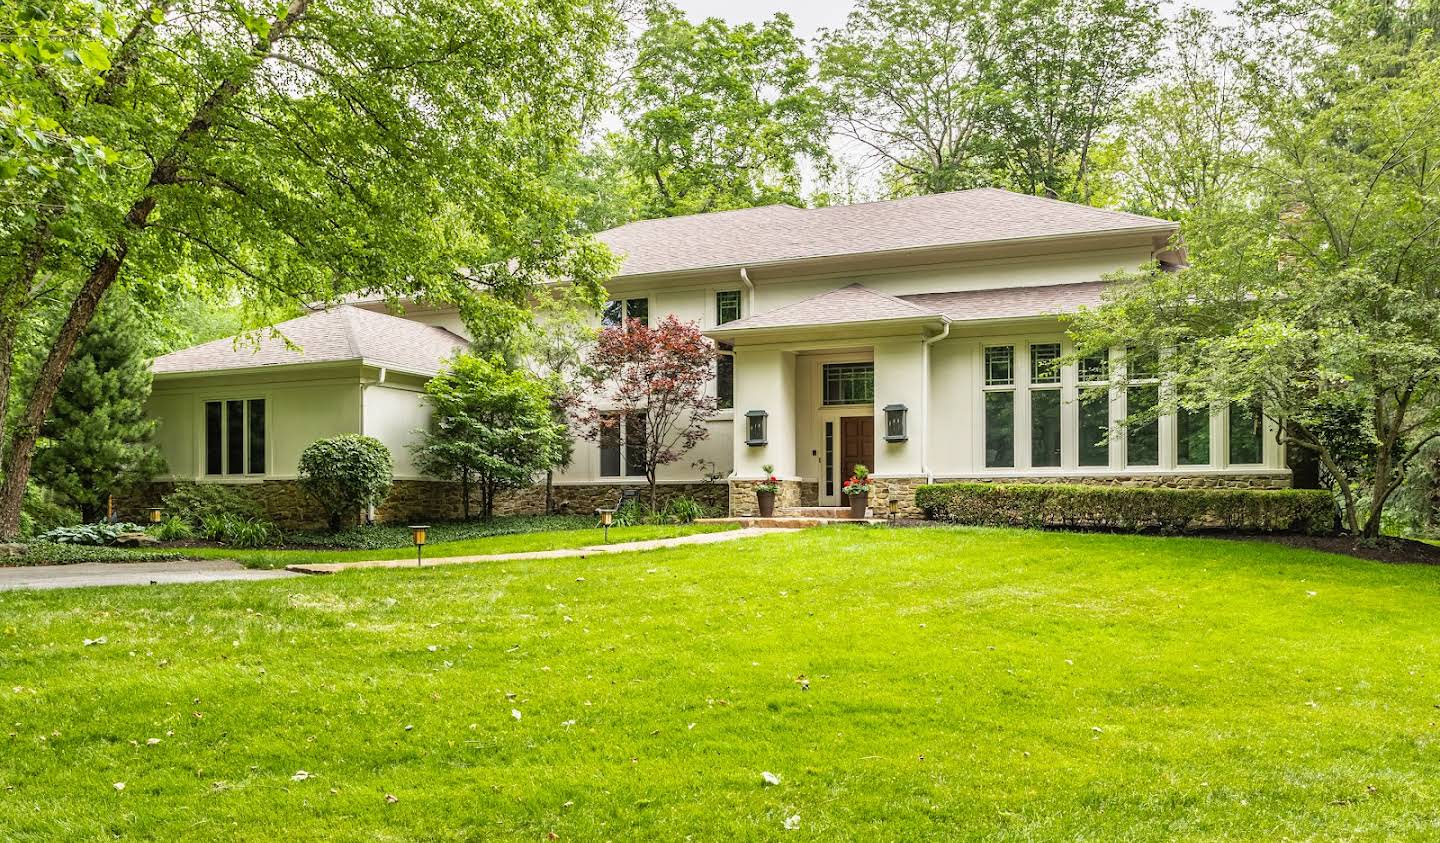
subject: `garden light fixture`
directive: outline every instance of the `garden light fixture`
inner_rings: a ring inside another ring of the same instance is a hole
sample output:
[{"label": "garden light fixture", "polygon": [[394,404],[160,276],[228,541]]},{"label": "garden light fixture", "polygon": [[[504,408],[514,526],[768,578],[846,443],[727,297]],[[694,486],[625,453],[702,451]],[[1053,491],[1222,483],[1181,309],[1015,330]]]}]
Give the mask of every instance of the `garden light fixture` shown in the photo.
[{"label": "garden light fixture", "polygon": [[422,566],[422,561],[423,547],[426,543],[428,525],[411,525],[412,538],[417,550],[417,567]]},{"label": "garden light fixture", "polygon": [[617,510],[602,508],[596,510],[600,517],[601,524],[604,529],[604,541],[608,544],[608,531],[613,522],[614,515]]},{"label": "garden light fixture", "polygon": [[157,525],[161,523],[162,519],[162,507],[152,507],[148,509],[148,520],[151,525]]}]

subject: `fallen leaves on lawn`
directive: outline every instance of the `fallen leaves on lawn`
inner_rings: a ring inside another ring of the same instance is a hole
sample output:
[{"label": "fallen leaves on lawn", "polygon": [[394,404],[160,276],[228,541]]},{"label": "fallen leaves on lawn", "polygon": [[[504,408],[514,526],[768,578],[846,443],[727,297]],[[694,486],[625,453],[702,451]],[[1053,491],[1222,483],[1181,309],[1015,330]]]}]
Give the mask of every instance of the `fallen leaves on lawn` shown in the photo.
[{"label": "fallen leaves on lawn", "polygon": [[783,828],[786,830],[798,830],[800,826],[800,816],[796,814],[785,819],[783,823]]},{"label": "fallen leaves on lawn", "polygon": [[766,786],[778,786],[781,782],[780,776],[768,771],[763,771],[761,775],[763,784]]},{"label": "fallen leaves on lawn", "polygon": [[387,804],[394,804],[398,802],[398,797],[392,794],[386,793],[384,799]]},{"label": "fallen leaves on lawn", "polygon": [[305,781],[312,777],[312,774],[302,769],[298,771],[290,777],[292,781]]},{"label": "fallen leaves on lawn", "polygon": [[518,721],[522,719],[522,713],[517,709],[511,709],[511,715],[514,719]]},{"label": "fallen leaves on lawn", "polygon": [[90,638],[83,639],[83,646],[102,645],[108,643],[108,639],[103,636],[93,639],[88,639]]}]

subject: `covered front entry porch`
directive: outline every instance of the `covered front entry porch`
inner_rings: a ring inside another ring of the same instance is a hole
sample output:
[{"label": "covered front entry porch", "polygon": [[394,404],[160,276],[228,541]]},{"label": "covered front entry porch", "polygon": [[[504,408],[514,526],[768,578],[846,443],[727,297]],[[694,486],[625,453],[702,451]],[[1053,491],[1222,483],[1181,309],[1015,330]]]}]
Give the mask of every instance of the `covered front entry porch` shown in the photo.
[{"label": "covered front entry porch", "polygon": [[913,489],[925,481],[929,393],[929,356],[932,343],[944,333],[943,317],[928,314],[922,317],[849,322],[830,325],[730,324],[706,333],[733,348],[736,431],[730,501],[731,516],[748,516],[759,511],[753,487],[767,476],[766,465],[780,482],[776,511],[792,514],[801,509],[849,506],[842,487],[860,464],[871,470],[875,487],[870,496],[872,514],[889,514],[889,497],[900,496],[907,515],[913,515]]}]

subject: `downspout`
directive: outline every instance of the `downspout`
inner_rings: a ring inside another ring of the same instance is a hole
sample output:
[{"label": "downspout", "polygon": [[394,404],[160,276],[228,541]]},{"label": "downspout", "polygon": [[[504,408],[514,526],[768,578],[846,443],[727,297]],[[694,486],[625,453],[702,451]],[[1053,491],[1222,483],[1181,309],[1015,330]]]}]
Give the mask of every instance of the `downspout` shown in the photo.
[{"label": "downspout", "polygon": [[922,395],[922,406],[924,414],[921,444],[922,473],[926,476],[926,483],[934,483],[934,476],[930,469],[929,457],[932,415],[930,404],[930,384],[932,377],[930,361],[931,357],[931,346],[948,337],[951,329],[951,321],[947,318],[943,325],[942,333],[924,340]]},{"label": "downspout", "polygon": [[740,279],[747,289],[748,293],[748,308],[745,315],[748,316],[755,314],[755,288],[753,283],[750,279],[746,267],[740,267],[739,274]]}]

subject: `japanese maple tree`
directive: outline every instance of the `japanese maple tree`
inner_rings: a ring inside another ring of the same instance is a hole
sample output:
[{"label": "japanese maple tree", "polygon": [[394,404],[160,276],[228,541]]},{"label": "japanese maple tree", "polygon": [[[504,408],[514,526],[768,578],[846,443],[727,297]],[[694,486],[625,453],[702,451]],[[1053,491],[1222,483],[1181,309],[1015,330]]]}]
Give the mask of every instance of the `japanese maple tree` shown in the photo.
[{"label": "japanese maple tree", "polygon": [[623,418],[643,426],[643,439],[631,433],[625,447],[639,449],[627,455],[627,462],[642,467],[649,486],[650,508],[655,509],[657,468],[677,461],[709,435],[705,421],[716,408],[716,399],[707,391],[716,351],[693,322],[682,323],[671,314],[653,328],[640,319],[602,330],[587,360],[586,376],[592,397],[579,416],[579,430],[584,437],[597,441],[608,435],[618,435]]}]

